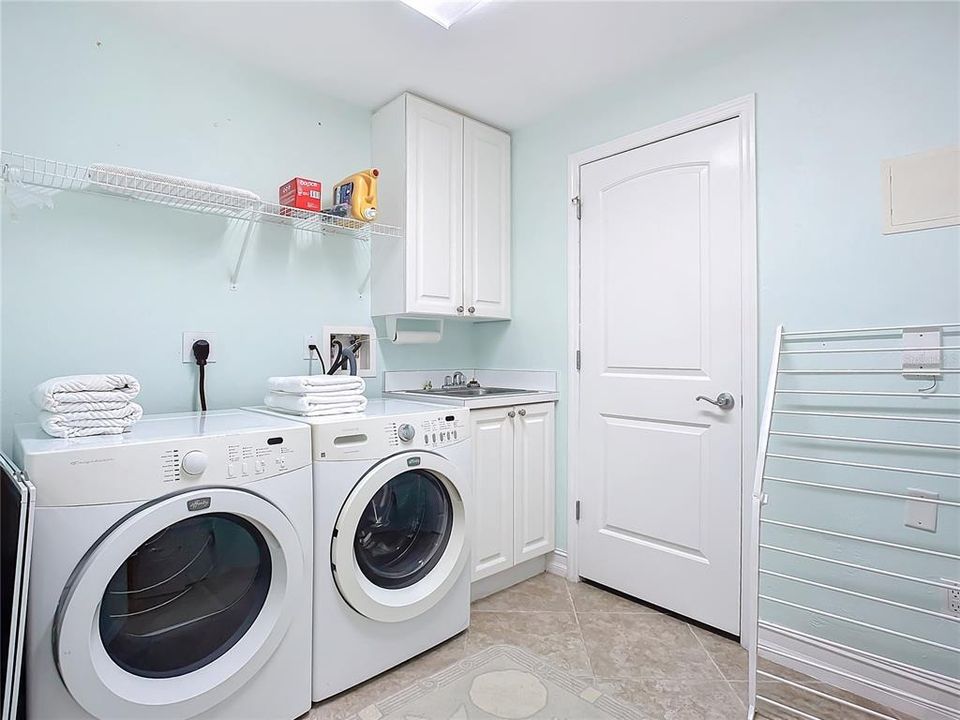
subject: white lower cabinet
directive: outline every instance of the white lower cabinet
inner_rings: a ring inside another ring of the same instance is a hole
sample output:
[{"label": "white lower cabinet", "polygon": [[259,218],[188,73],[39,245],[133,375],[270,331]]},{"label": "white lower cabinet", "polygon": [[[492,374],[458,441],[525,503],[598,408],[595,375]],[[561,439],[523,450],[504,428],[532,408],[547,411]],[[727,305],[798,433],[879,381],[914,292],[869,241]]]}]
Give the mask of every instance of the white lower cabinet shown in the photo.
[{"label": "white lower cabinet", "polygon": [[472,580],[479,580],[553,550],[555,541],[555,403],[532,404],[472,410],[470,415],[472,428],[473,453]]}]

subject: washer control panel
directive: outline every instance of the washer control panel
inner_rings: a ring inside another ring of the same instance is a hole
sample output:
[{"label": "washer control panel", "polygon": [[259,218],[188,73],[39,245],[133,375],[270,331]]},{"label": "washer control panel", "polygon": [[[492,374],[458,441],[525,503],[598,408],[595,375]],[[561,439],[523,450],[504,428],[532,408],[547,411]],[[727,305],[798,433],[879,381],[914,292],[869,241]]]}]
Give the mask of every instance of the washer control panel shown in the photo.
[{"label": "washer control panel", "polygon": [[402,450],[442,448],[469,439],[469,409],[452,407],[385,417],[360,417],[335,423],[318,423],[313,426],[314,460],[360,459],[378,459]]}]

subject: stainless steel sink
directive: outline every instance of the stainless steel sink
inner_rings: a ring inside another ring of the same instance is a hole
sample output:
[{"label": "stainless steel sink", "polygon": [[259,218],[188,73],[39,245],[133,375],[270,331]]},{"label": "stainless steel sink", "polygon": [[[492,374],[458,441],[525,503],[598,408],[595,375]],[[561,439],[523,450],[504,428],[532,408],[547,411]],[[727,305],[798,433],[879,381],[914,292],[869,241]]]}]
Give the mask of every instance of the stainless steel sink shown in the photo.
[{"label": "stainless steel sink", "polygon": [[531,394],[538,391],[510,388],[488,387],[451,387],[426,390],[416,390],[406,391],[412,394],[419,394],[433,396],[442,396],[468,398],[495,395]]}]

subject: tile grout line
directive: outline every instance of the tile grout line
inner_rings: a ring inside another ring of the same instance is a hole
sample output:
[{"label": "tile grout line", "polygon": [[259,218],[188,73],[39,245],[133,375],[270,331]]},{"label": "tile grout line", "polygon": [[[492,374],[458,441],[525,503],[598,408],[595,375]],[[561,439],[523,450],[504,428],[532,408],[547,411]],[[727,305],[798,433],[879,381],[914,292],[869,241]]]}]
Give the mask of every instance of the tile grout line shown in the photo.
[{"label": "tile grout line", "polygon": [[591,678],[596,682],[596,677],[590,656],[583,633],[578,611],[570,589],[571,582],[564,578],[564,586],[577,626],[578,632],[587,662]]},{"label": "tile grout line", "polygon": [[696,640],[718,672],[722,681],[728,686],[728,688],[734,695],[740,704],[746,709],[746,707],[738,691],[733,686],[719,666],[712,654],[706,647],[691,625],[687,623],[687,628]]}]

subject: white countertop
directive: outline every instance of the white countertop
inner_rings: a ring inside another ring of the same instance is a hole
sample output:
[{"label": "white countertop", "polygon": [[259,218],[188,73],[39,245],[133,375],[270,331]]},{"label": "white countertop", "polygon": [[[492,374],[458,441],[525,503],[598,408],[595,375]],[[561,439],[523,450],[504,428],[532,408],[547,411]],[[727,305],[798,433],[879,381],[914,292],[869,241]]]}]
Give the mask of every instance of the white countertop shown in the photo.
[{"label": "white countertop", "polygon": [[544,402],[554,402],[559,400],[559,392],[553,391],[538,391],[510,394],[503,394],[469,397],[457,397],[441,395],[435,391],[431,392],[419,390],[397,390],[395,391],[385,391],[381,394],[386,397],[475,409],[495,407],[501,407]]},{"label": "white countertop", "polygon": [[385,371],[382,395],[386,397],[475,409],[557,401],[561,398],[558,389],[558,373],[554,371],[526,370],[494,370],[473,368],[461,370],[467,380],[476,379],[485,387],[518,388],[528,392],[467,397],[444,396],[435,391],[427,393],[421,389],[428,380],[436,390],[440,388],[446,376],[451,376],[458,370]]}]

